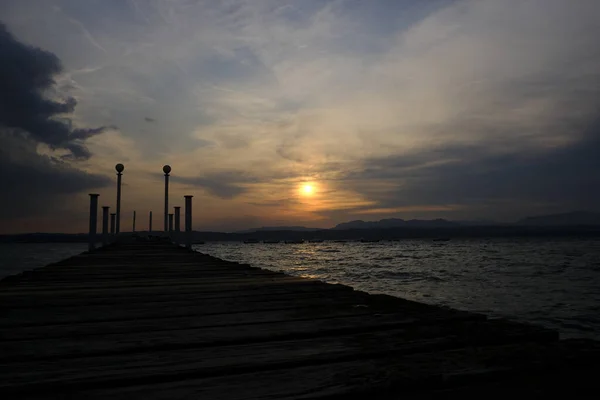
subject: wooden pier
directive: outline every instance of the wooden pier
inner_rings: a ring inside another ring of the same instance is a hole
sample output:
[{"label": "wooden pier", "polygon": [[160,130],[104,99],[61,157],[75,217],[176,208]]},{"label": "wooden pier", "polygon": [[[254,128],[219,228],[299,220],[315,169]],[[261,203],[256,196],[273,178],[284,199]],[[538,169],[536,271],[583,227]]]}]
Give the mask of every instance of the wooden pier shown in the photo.
[{"label": "wooden pier", "polygon": [[482,315],[426,305],[384,295],[370,295],[345,287],[227,262],[161,241],[132,241],[115,244],[44,267],[7,278],[0,282],[0,399],[293,399],[378,398],[401,399],[444,398],[455,395],[470,398],[538,397],[561,393],[576,397],[588,388],[595,388],[600,366],[600,344],[585,340],[559,340],[557,333],[546,329],[500,320],[491,320]]}]

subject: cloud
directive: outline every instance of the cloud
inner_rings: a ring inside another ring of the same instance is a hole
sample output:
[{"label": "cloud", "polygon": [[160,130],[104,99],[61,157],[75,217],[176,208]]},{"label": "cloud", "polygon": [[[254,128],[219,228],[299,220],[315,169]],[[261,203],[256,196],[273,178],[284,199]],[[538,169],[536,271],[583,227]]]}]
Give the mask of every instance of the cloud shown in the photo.
[{"label": "cloud", "polygon": [[247,174],[239,171],[222,171],[220,172],[210,173],[203,176],[192,177],[172,176],[171,179],[174,182],[202,188],[212,195],[224,199],[232,199],[241,195],[249,190],[243,184],[259,182],[259,178]]},{"label": "cloud", "polygon": [[0,66],[0,128],[10,132],[24,132],[31,140],[48,145],[51,149],[65,149],[74,159],[88,159],[91,155],[84,142],[87,138],[104,132],[107,127],[72,129],[72,120],[65,116],[74,112],[77,101],[72,97],[65,97],[60,93],[52,93],[55,87],[55,76],[62,72],[62,66],[57,56],[51,53],[19,42],[10,34],[4,25],[0,23],[0,54],[3,61]]},{"label": "cloud", "polygon": [[298,198],[284,198],[282,199],[266,200],[254,202],[246,202],[248,204],[260,207],[276,208],[280,208],[294,206],[301,204]]},{"label": "cloud", "polygon": [[[102,176],[87,173],[71,165],[68,160],[87,160],[92,156],[84,141],[105,131],[107,127],[91,128],[72,128],[73,122],[67,115],[74,112],[76,100],[56,92],[55,77],[63,70],[60,61],[54,54],[19,42],[0,23],[0,57],[3,61],[0,65],[0,147],[0,179],[3,195],[0,201],[0,220],[48,213],[59,208],[57,196],[74,195],[86,189],[102,187],[108,184],[108,180]],[[48,154],[40,154],[40,146],[49,150]],[[70,202],[62,199],[63,205]]]},{"label": "cloud", "polygon": [[466,217],[471,213],[509,220],[525,213],[542,212],[555,212],[580,209],[597,209],[600,199],[600,122],[590,122],[589,127],[579,133],[581,139],[570,144],[537,151],[507,151],[499,154],[495,148],[482,145],[442,147],[407,156],[392,156],[365,160],[360,168],[342,178],[358,192],[376,201],[379,207],[395,208],[400,209],[417,205],[429,207],[448,207],[447,211]]},{"label": "cloud", "polygon": [[88,40],[91,45],[105,53],[107,53],[107,50],[99,44],[92,34],[89,32],[81,22],[73,18],[68,18],[67,16],[67,20],[71,23],[78,27],[81,31],[86,39]]},{"label": "cloud", "polygon": [[[372,210],[407,210],[448,208],[464,215],[470,213],[511,219],[536,210],[562,211],[577,208],[598,209],[598,168],[595,159],[600,152],[597,141],[600,82],[600,55],[592,38],[600,32],[597,20],[600,4],[589,0],[576,3],[529,1],[460,1],[436,11],[397,35],[389,49],[342,90],[325,92],[338,95],[336,107],[346,110],[347,128],[343,134],[327,128],[334,114],[328,108],[311,130],[319,132],[319,136],[285,141],[280,154],[299,162],[314,158],[315,144],[324,143],[324,135],[334,136],[338,143],[325,149],[343,160],[343,150],[350,150],[336,183],[376,202]],[[363,142],[362,150],[353,145],[355,137]]]},{"label": "cloud", "polygon": [[22,217],[29,217],[52,214],[65,206],[73,203],[73,196],[83,191],[107,186],[113,182],[105,176],[87,173],[72,166],[67,162],[47,155],[41,155],[36,151],[37,143],[26,137],[20,137],[18,133],[10,133],[5,130],[0,130],[0,180],[3,194],[0,198],[0,220],[15,220]]},{"label": "cloud", "polygon": [[[597,51],[599,2],[592,0],[569,2],[561,0],[469,0],[418,2],[388,2],[306,1],[300,5],[282,6],[278,0],[212,2],[134,1],[82,7],[75,2],[60,2],[62,13],[50,13],[42,1],[32,0],[39,8],[14,0],[11,7],[0,5],[14,32],[59,54],[66,66],[64,84],[80,102],[71,120],[93,126],[114,120],[139,155],[134,162],[150,169],[172,159],[174,169],[195,175],[171,180],[204,189],[200,196],[231,200],[233,213],[251,213],[289,195],[281,191],[310,178],[332,191],[310,206],[312,211],[344,220],[352,212],[399,212],[405,217],[419,217],[425,212],[518,216],[536,207],[565,208],[589,205],[594,209],[595,190],[586,187],[595,184],[597,175],[593,155],[598,149],[594,134],[599,107],[600,57]],[[57,135],[39,142],[66,152],[72,159],[90,157],[87,147],[104,153],[94,160],[111,160],[111,146],[69,129],[70,142]],[[51,90],[56,111],[71,111],[75,103]],[[96,48],[76,23],[69,23],[68,17],[80,23],[107,52]],[[287,204],[300,213],[307,204]]]}]

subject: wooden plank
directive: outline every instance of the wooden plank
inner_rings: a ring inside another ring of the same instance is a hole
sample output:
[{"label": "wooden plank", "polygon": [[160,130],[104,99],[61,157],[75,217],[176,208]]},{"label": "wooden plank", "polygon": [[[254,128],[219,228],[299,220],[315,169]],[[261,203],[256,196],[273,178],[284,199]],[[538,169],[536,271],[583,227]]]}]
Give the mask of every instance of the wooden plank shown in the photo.
[{"label": "wooden plank", "polygon": [[189,266],[201,264],[208,267],[213,266],[223,267],[244,265],[250,267],[246,264],[242,264],[227,261],[208,256],[200,256],[196,253],[183,255],[159,253],[154,254],[150,253],[140,253],[138,254],[115,254],[108,257],[102,257],[97,254],[84,257],[77,256],[59,263],[50,265],[46,268],[53,269],[58,269],[68,267],[83,267],[92,269],[100,267],[111,268],[118,266],[124,267],[134,265],[139,267],[145,264],[149,267],[171,264],[180,264],[183,266]]},{"label": "wooden plank", "polygon": [[122,288],[145,287],[184,286],[190,285],[203,286],[246,286],[259,285],[263,283],[287,284],[304,283],[312,280],[304,278],[288,276],[248,276],[244,277],[239,277],[219,279],[218,278],[198,277],[184,280],[178,279],[172,279],[163,280],[143,278],[131,281],[122,281],[118,280],[105,282],[85,281],[67,283],[59,282],[50,284],[38,283],[17,282],[9,288],[4,288],[2,292],[9,293],[25,293],[39,291],[47,291],[94,290],[101,290],[106,288],[115,289]]},{"label": "wooden plank", "polygon": [[[229,292],[205,292],[191,291],[161,292],[142,293],[137,296],[133,296],[126,292],[119,295],[106,296],[98,295],[92,297],[84,295],[74,296],[61,293],[41,296],[40,295],[28,296],[17,295],[1,297],[0,310],[7,309],[13,310],[27,308],[32,308],[40,310],[55,307],[86,307],[94,305],[105,305],[146,303],[150,306],[155,303],[163,303],[183,301],[190,302],[196,302],[219,299],[222,304],[227,303],[271,301],[292,298],[300,299],[305,298],[313,298],[323,294],[322,287],[314,285],[300,290],[279,290],[263,291],[255,289]],[[327,297],[334,298],[353,295],[353,290],[348,287],[337,286],[334,290],[328,290]]]},{"label": "wooden plank", "polygon": [[64,324],[76,324],[95,321],[112,321],[152,319],[168,319],[185,316],[198,316],[216,314],[230,314],[244,312],[255,312],[269,310],[278,310],[292,314],[318,315],[319,311],[329,313],[333,305],[338,312],[357,309],[362,313],[402,312],[405,317],[439,318],[465,314],[463,312],[405,301],[388,296],[361,295],[357,294],[353,296],[340,296],[305,298],[298,299],[288,298],[280,301],[276,299],[263,303],[225,302],[221,305],[218,300],[187,303],[182,305],[175,303],[160,303],[158,306],[154,304],[149,306],[144,303],[135,303],[117,308],[109,306],[71,307],[47,309],[43,312],[33,309],[2,310],[0,313],[4,318],[0,320],[0,328],[10,328],[18,326],[34,326]]},{"label": "wooden plank", "polygon": [[146,279],[149,275],[154,279],[178,279],[199,278],[212,279],[216,278],[223,279],[235,279],[253,277],[267,278],[288,277],[283,274],[269,271],[205,270],[197,269],[188,271],[177,268],[173,268],[169,270],[159,270],[155,271],[139,270],[132,268],[122,272],[100,271],[85,271],[79,270],[56,273],[35,273],[18,276],[19,280],[15,279],[13,285],[18,285],[42,283],[67,283],[84,281],[95,282],[112,282],[116,279],[123,280],[133,280]]},{"label": "wooden plank", "polygon": [[29,276],[42,275],[81,273],[127,273],[131,271],[141,272],[145,271],[154,272],[170,272],[174,269],[181,271],[192,272],[196,271],[211,272],[237,272],[260,273],[278,273],[274,271],[251,266],[247,264],[232,263],[217,259],[213,261],[204,261],[193,258],[184,260],[174,260],[170,258],[166,260],[158,261],[155,259],[144,261],[137,260],[131,263],[125,263],[121,257],[112,262],[95,265],[87,265],[82,260],[81,264],[65,266],[56,266],[52,265],[26,271],[16,275],[25,277]]},{"label": "wooden plank", "polygon": [[[224,326],[231,331],[232,325],[236,325],[258,323],[253,316],[255,312],[260,312],[260,309],[231,313],[227,315],[221,314],[189,315],[142,319],[131,319],[103,321],[82,322],[67,324],[55,324],[24,326],[12,326],[8,328],[0,329],[0,340],[8,341],[13,340],[27,340],[43,338],[53,338],[75,336],[81,338],[85,336],[118,333],[127,333],[187,329],[205,327]],[[355,307],[356,314],[347,312],[341,317],[339,310],[336,317],[329,316],[330,322],[323,321],[315,314],[310,313],[314,308],[298,309],[296,314],[290,313],[287,319],[272,322],[280,324],[286,321],[315,321],[312,325],[308,324],[310,330],[321,329],[335,330],[339,322],[341,328],[350,329],[354,326],[378,326],[384,324],[382,317],[389,315],[400,315],[400,322],[419,324],[428,324],[459,320],[464,321],[485,319],[484,315],[463,312],[447,313],[416,313],[404,312],[399,314],[398,310],[391,309],[385,313],[375,313],[363,307]],[[289,327],[273,324],[269,326],[265,325],[264,329],[273,331],[273,335],[280,334],[290,329],[293,331],[294,327]],[[358,320],[350,318],[347,322],[344,322],[345,315],[359,315]],[[259,322],[266,325],[269,320],[264,320]],[[222,337],[228,336],[223,332]],[[321,304],[318,308],[324,308]]]},{"label": "wooden plank", "polygon": [[[202,349],[202,353],[186,352],[172,352],[132,355],[125,357],[100,357],[36,363],[34,369],[30,364],[1,366],[5,379],[0,384],[0,393],[20,393],[50,391],[83,391],[95,388],[106,395],[111,392],[102,389],[109,387],[145,385],[152,383],[155,389],[160,383],[178,381],[178,386],[185,387],[180,381],[206,382],[205,377],[225,377],[218,385],[221,391],[230,389],[226,382],[240,374],[252,373],[243,380],[249,385],[253,374],[268,370],[274,383],[281,388],[289,387],[290,380],[300,380],[306,386],[314,387],[307,374],[297,375],[291,372],[297,367],[310,366],[312,370],[325,373],[327,380],[316,378],[323,390],[335,390],[340,385],[355,392],[365,385],[372,390],[378,388],[415,389],[427,385],[430,389],[446,387],[450,384],[506,378],[526,373],[545,373],[550,366],[555,369],[598,366],[599,348],[587,346],[585,350],[558,342],[536,343],[526,342],[498,346],[472,347],[444,350],[443,339],[424,340],[419,343],[388,343],[393,337],[389,331],[380,335],[362,336],[349,336],[342,340],[306,340],[302,346],[297,342],[284,342],[253,345],[251,349],[238,346],[230,346]],[[383,348],[372,341],[382,341],[387,345]],[[202,398],[212,398],[209,393],[204,393]],[[177,399],[184,394],[175,392]],[[427,351],[428,347],[437,351]]]},{"label": "wooden plank", "polygon": [[262,321],[258,316],[265,312],[296,318],[300,316],[305,317],[313,316],[317,318],[322,314],[330,315],[334,313],[345,314],[349,313],[360,314],[372,313],[372,310],[361,307],[356,307],[355,299],[351,297],[337,299],[316,297],[297,301],[293,299],[256,303],[240,303],[220,305],[218,301],[203,303],[196,303],[179,306],[169,304],[158,307],[147,307],[143,304],[137,307],[130,306],[117,309],[101,306],[96,306],[94,312],[89,312],[87,308],[78,308],[56,309],[52,312],[40,313],[37,309],[17,310],[8,314],[6,319],[0,320],[0,328],[13,328],[17,326],[35,326],[43,329],[43,325],[53,325],[78,324],[96,321],[115,322],[113,321],[159,319],[170,319],[183,316],[205,318],[210,315],[223,316],[220,318],[243,318],[244,313],[257,316],[257,321]]},{"label": "wooden plank", "polygon": [[178,296],[193,295],[200,299],[220,299],[227,298],[243,300],[252,297],[286,295],[300,295],[312,296],[318,293],[322,296],[333,296],[340,292],[349,292],[348,287],[337,286],[325,289],[320,285],[308,283],[303,285],[295,285],[291,288],[286,285],[265,285],[245,289],[225,291],[215,289],[199,291],[196,287],[172,287],[164,288],[159,291],[146,288],[128,290],[109,290],[92,292],[84,291],[76,293],[70,292],[61,292],[39,293],[29,296],[16,295],[6,296],[0,296],[0,304],[4,305],[0,309],[12,308],[12,304],[19,304],[26,308],[36,308],[43,309],[45,304],[51,305],[54,301],[67,306],[74,303],[83,304],[87,302],[104,302],[109,299],[121,301],[125,303],[127,299],[136,299],[142,302],[151,297],[158,299],[171,296]]},{"label": "wooden plank", "polygon": [[21,278],[40,278],[57,276],[58,277],[86,276],[135,275],[146,272],[154,274],[193,273],[204,273],[208,274],[212,273],[235,274],[284,275],[281,272],[246,266],[239,264],[234,265],[217,263],[213,264],[205,264],[193,259],[190,263],[170,262],[166,261],[161,263],[144,265],[139,264],[121,265],[113,264],[93,267],[84,265],[80,266],[66,267],[46,267],[25,271],[13,276],[12,279]]},{"label": "wooden plank", "polygon": [[106,383],[116,380],[135,380],[145,376],[188,374],[196,376],[238,373],[264,369],[274,369],[294,366],[300,364],[315,364],[348,360],[437,351],[461,347],[468,343],[476,345],[513,342],[518,338],[540,340],[537,335],[533,336],[529,330],[511,325],[503,327],[501,323],[486,322],[478,325],[464,326],[462,330],[450,330],[450,334],[439,336],[436,328],[428,335],[420,336],[424,331],[409,329],[374,331],[359,334],[332,336],[282,341],[261,342],[248,344],[178,349],[170,347],[158,347],[149,352],[134,352],[67,359],[54,359],[50,361],[35,361],[35,369],[29,362],[15,362],[0,365],[5,385],[24,385],[30,382],[49,383],[59,380],[65,383],[73,382]]},{"label": "wooden plank", "polygon": [[[109,398],[115,400],[141,398],[149,400],[186,399],[242,400],[341,399],[358,398],[397,399],[466,398],[506,399],[507,395],[519,398],[539,398],[540,394],[553,395],[560,393],[572,398],[574,392],[585,393],[587,389],[596,390],[595,378],[600,370],[592,360],[599,355],[596,348],[591,354],[565,344],[520,344],[516,346],[496,347],[484,354],[474,355],[471,349],[441,353],[437,358],[425,359],[408,355],[405,362],[399,363],[396,359],[384,358],[345,362],[195,379],[184,377],[176,381],[157,382],[147,381],[132,385],[92,389],[77,388],[73,393],[78,397],[92,400]],[[504,354],[524,354],[521,359],[497,362],[502,359]],[[556,352],[551,370],[543,360]],[[468,394],[468,397],[455,397],[447,394]]]},{"label": "wooden plank", "polygon": [[177,277],[160,279],[141,277],[134,279],[121,279],[117,277],[111,280],[103,280],[83,279],[71,281],[31,282],[24,282],[15,284],[8,290],[2,290],[6,294],[10,293],[21,294],[31,293],[34,294],[38,291],[58,291],[83,290],[81,289],[91,290],[107,288],[115,288],[160,287],[193,285],[200,286],[222,285],[233,286],[250,286],[260,284],[261,282],[279,284],[307,283],[306,279],[299,277],[289,277],[282,278],[270,276],[263,277],[257,276],[224,276],[220,275],[210,276],[204,276],[198,275],[181,278]]},{"label": "wooden plank", "polygon": [[111,296],[121,294],[143,294],[159,292],[164,293],[168,292],[189,291],[199,291],[210,292],[230,290],[248,290],[254,288],[262,291],[266,291],[270,289],[280,289],[299,290],[300,287],[306,287],[312,285],[321,285],[321,291],[336,290],[336,286],[313,280],[298,278],[292,282],[281,282],[278,280],[265,280],[242,286],[235,284],[228,285],[226,284],[217,285],[209,283],[205,284],[199,284],[195,283],[187,284],[183,282],[169,286],[151,285],[153,286],[109,286],[97,288],[80,288],[74,287],[68,290],[62,290],[58,288],[48,287],[47,288],[41,287],[37,290],[30,290],[30,291],[19,289],[9,290],[3,288],[0,292],[0,302],[5,297],[24,295],[38,296],[46,294],[51,295],[70,296],[74,295],[93,296]]},{"label": "wooden plank", "polygon": [[111,312],[109,308],[105,313],[88,313],[86,309],[78,308],[76,313],[64,312],[40,313],[36,309],[11,313],[0,321],[0,327],[4,329],[19,326],[32,326],[77,324],[91,322],[157,319],[162,319],[165,324],[170,321],[167,320],[178,317],[189,317],[193,316],[200,317],[207,315],[222,314],[232,314],[244,312],[250,312],[284,310],[300,310],[309,309],[316,312],[317,309],[337,304],[345,304],[350,308],[355,304],[352,298],[339,300],[333,299],[312,298],[301,301],[287,300],[283,302],[265,302],[256,304],[240,304],[236,307],[220,306],[217,302],[213,302],[214,308],[201,303],[196,305],[149,307],[139,307],[137,311],[116,309]]},{"label": "wooden plank", "polygon": [[[61,337],[24,341],[0,343],[0,361],[10,361],[90,355],[119,354],[136,351],[153,351],[159,349],[177,349],[228,343],[255,342],[293,338],[322,337],[359,332],[388,330],[400,326],[411,326],[407,331],[432,332],[446,336],[453,332],[457,334],[463,331],[464,318],[444,319],[411,318],[401,314],[371,315],[346,310],[346,312],[336,311],[308,316],[274,312],[259,314],[239,315],[216,316],[205,321],[205,325],[199,328],[167,329],[148,331],[123,332],[111,334],[88,335],[87,337],[65,335]],[[556,334],[552,331],[512,326],[513,331],[557,338]],[[474,331],[476,325],[464,324]],[[79,340],[69,340],[74,336]]]}]

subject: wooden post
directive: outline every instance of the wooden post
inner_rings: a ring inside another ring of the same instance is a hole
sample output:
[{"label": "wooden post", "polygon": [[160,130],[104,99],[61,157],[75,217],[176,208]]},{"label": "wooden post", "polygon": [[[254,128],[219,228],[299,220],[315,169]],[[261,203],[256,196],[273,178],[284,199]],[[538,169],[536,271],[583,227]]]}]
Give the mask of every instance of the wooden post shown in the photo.
[{"label": "wooden post", "polygon": [[152,211],[150,211],[149,214],[149,226],[148,230],[151,235],[152,231]]},{"label": "wooden post", "polygon": [[185,201],[185,224],[186,248],[191,249],[192,243],[192,195],[184,195]]},{"label": "wooden post", "polygon": [[108,243],[108,235],[109,213],[109,206],[103,206],[102,209],[103,210],[102,217],[102,243],[105,247]]},{"label": "wooden post", "polygon": [[132,232],[136,233],[136,212],[134,209],[133,213],[133,217]]},{"label": "wooden post", "polygon": [[90,198],[90,204],[89,225],[88,248],[91,252],[95,247],[97,224],[98,200],[99,194],[89,194]]}]

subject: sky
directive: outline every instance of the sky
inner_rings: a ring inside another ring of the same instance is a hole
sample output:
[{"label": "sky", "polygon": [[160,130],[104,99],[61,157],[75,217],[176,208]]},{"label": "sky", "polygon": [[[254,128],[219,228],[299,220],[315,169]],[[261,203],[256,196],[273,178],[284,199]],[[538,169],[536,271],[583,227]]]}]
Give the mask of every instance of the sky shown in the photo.
[{"label": "sky", "polygon": [[390,218],[512,221],[526,216],[577,210],[600,211],[600,3],[596,0],[295,0],[2,0],[0,4],[0,233],[87,231],[90,193],[100,193],[99,205],[115,208],[116,186],[115,163],[124,163],[121,230],[130,230],[133,210],[137,210],[137,229],[146,229],[148,211],[154,211],[154,227],[161,227],[164,193],[162,165],[171,164],[170,205],[183,206],[183,195],[193,195],[195,230],[231,231],[253,227],[291,225],[327,228],[348,220]]}]

